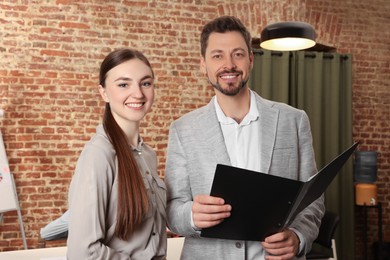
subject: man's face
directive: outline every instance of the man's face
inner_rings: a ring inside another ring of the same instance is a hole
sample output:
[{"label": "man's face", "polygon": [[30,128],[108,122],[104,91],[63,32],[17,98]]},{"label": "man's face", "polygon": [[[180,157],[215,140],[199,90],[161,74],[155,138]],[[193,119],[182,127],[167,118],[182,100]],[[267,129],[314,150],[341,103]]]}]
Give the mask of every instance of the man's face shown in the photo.
[{"label": "man's face", "polygon": [[232,32],[220,33],[212,33],[209,37],[205,55],[201,60],[201,64],[202,70],[206,73],[209,80],[216,90],[226,95],[233,96],[240,92],[240,90],[244,88],[249,78],[250,72],[253,66],[253,53],[249,53],[248,48],[242,35],[239,32],[233,31]]}]

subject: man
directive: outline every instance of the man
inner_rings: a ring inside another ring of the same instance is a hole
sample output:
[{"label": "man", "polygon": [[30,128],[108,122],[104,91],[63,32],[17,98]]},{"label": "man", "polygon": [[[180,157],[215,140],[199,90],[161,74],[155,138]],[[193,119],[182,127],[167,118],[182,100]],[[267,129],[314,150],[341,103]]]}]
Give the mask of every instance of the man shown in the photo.
[{"label": "man", "polygon": [[224,16],[207,23],[201,34],[201,67],[215,91],[215,95],[209,104],[189,113],[172,123],[170,130],[165,177],[168,191],[168,205],[167,210],[169,228],[174,232],[186,237],[181,259],[231,259],[235,260],[260,259],[304,259],[318,233],[318,229],[324,210],[323,197],[317,200],[299,214],[288,228],[279,233],[269,236],[263,241],[241,241],[204,238],[199,236],[201,229],[217,225],[230,216],[232,207],[224,203],[224,199],[209,196],[216,166],[219,163],[298,180],[304,181],[317,172],[315,162],[309,121],[305,112],[291,107],[285,104],[265,100],[249,89],[247,82],[253,66],[253,54],[251,50],[251,37],[248,31],[236,17]]}]

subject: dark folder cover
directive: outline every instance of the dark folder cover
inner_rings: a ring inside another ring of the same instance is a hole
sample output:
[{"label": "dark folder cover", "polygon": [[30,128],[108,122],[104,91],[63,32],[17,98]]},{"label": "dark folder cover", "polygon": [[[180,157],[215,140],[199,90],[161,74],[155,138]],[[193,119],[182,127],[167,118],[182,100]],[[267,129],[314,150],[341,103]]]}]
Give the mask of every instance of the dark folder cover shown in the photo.
[{"label": "dark folder cover", "polygon": [[230,166],[218,164],[216,170],[210,195],[223,198],[227,204],[232,205],[232,209],[231,216],[218,225],[204,229],[200,232],[202,237],[256,241],[263,241],[266,237],[275,233],[279,232],[290,224],[297,214],[321,196],[339,171],[357,147],[358,143],[355,143],[322,169],[315,175],[306,182],[299,181]]}]

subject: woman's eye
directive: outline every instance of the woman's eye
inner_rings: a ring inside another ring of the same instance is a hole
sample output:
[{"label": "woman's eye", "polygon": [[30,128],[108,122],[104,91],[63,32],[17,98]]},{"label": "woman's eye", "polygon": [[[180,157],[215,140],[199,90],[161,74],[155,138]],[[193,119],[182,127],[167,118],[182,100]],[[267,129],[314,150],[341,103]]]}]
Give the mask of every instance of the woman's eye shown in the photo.
[{"label": "woman's eye", "polygon": [[152,86],[152,82],[144,82],[140,84],[142,85],[141,86],[145,88]]}]

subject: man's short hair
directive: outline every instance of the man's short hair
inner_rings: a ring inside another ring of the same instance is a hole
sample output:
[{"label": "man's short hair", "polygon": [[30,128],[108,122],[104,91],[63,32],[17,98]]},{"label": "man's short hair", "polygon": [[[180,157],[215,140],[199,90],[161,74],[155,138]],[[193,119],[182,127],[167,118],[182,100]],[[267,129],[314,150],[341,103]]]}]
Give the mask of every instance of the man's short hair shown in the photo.
[{"label": "man's short hair", "polygon": [[233,16],[221,16],[211,21],[204,26],[202,30],[200,39],[201,47],[201,55],[205,58],[205,54],[208,43],[209,35],[214,32],[219,33],[223,33],[227,32],[236,31],[240,33],[243,37],[248,48],[248,52],[251,52],[251,36],[249,32],[239,19]]}]

